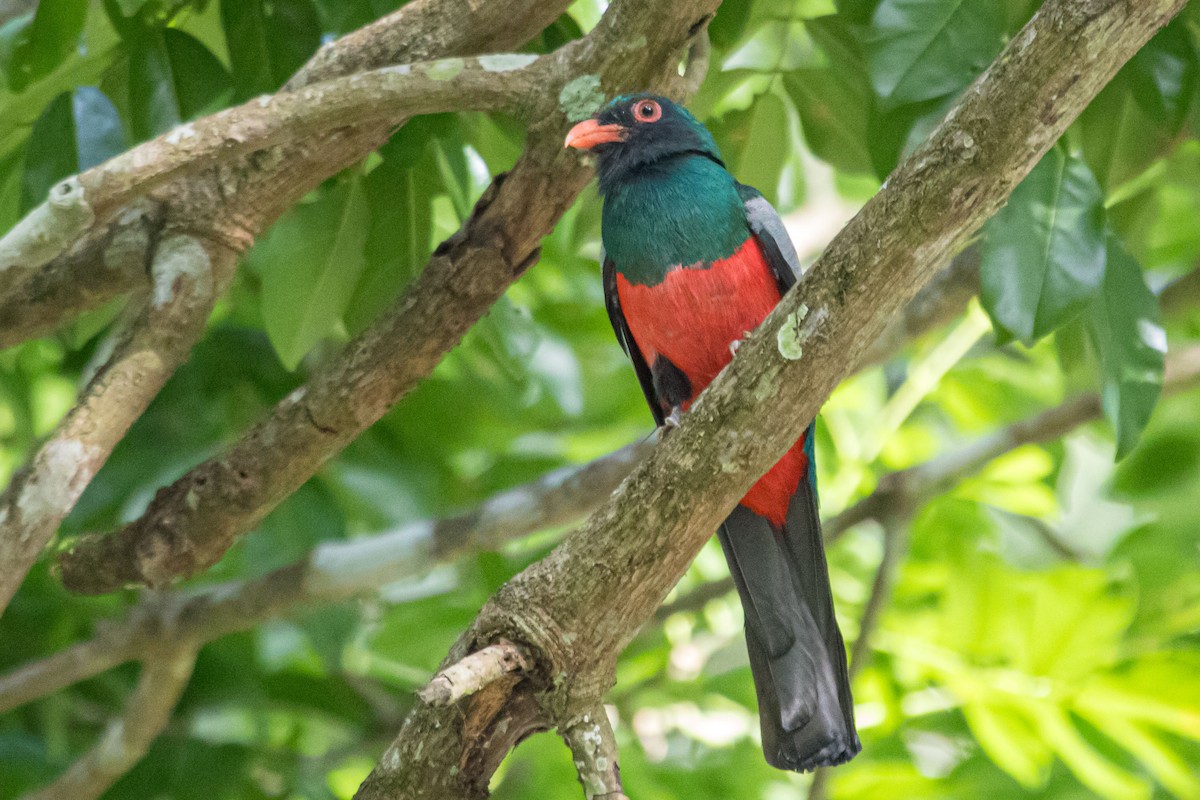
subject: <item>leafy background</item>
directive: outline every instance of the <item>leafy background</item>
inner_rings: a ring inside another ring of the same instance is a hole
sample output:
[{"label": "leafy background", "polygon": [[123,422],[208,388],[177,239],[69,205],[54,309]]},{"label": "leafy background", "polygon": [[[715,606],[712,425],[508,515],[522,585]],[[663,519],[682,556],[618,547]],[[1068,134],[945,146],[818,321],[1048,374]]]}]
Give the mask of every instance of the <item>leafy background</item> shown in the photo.
[{"label": "leafy background", "polygon": [[[960,320],[844,383],[825,408],[817,442],[824,511],[834,513],[870,492],[886,473],[930,460],[1082,391],[1100,390],[1107,419],[1047,445],[1020,447],[923,504],[903,532],[908,551],[855,691],[864,754],[832,777],[832,798],[1200,798],[1200,405],[1194,392],[1159,401],[1164,352],[1196,345],[1200,316],[1185,304],[1163,316],[1156,295],[1200,264],[1200,114],[1195,3],[1117,76],[983,231],[981,302]],[[362,536],[466,507],[551,469],[596,458],[649,432],[649,415],[606,321],[596,265],[599,202],[590,189],[546,241],[542,258],[422,386],[273,513],[198,584],[261,574],[298,557],[320,541]],[[58,542],[135,517],[156,489],[238,434],[388,303],[421,268],[434,245],[457,227],[491,176],[514,162],[523,135],[510,120],[463,113],[415,119],[376,154],[313,192],[254,247],[198,349],[120,446],[63,528]],[[712,127],[735,173],[777,202],[811,257],[1037,9],[1032,0],[727,0],[712,24],[713,69],[691,107]],[[500,551],[466,558],[406,591],[273,622],[207,645],[169,730],[108,798],[350,798],[421,686],[490,592],[553,545],[553,530]],[[0,230],[6,229],[55,182],[183,121],[278,87],[322,43],[401,5],[391,0],[43,0],[31,12],[0,5]],[[702,587],[726,576],[718,548],[707,547],[675,593],[671,612],[647,627],[621,660],[613,703],[627,788],[636,798],[795,798],[811,779],[775,772],[763,764],[736,596],[706,597]],[[0,480],[6,480],[67,409],[120,304],[90,313],[53,336],[0,353]],[[137,669],[127,665],[0,717],[0,798],[48,782],[92,743],[129,694]],[[0,623],[0,667],[12,667],[81,639],[134,602],[132,593],[91,600],[65,594],[42,561]],[[577,796],[568,751],[551,735],[525,742],[494,778],[497,798]],[[843,630],[853,640],[884,548],[882,528],[865,522],[831,549],[832,578]],[[529,48],[543,53],[590,29],[604,9],[601,0],[580,0]]]}]

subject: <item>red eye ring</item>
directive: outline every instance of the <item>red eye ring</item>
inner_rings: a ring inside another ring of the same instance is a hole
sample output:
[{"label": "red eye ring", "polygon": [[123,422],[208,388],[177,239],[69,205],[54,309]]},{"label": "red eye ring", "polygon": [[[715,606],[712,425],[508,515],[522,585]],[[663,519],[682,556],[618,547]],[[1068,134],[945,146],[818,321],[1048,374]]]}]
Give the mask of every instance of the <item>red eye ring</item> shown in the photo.
[{"label": "red eye ring", "polygon": [[632,107],[632,111],[635,121],[642,123],[650,123],[658,121],[662,116],[662,109],[659,103],[650,99],[642,99],[635,102]]}]

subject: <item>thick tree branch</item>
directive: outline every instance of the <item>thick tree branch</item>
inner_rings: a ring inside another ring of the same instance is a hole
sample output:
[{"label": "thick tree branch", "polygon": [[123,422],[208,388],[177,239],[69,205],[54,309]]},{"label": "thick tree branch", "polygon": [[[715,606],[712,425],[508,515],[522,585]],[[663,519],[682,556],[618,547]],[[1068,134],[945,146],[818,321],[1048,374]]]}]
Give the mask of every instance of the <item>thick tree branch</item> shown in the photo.
[{"label": "thick tree branch", "polygon": [[[917,466],[885,475],[874,491],[824,524],[823,528],[827,542],[835,541],[850,528],[867,520],[907,521],[928,502],[946,492],[996,459],[1022,446],[1057,440],[1077,428],[1103,416],[1099,395],[1087,394],[1069,399],[1058,406],[980,437],[965,445]],[[1169,354],[1167,359],[1163,390],[1164,395],[1180,393],[1200,386],[1200,346]],[[725,596],[736,589],[731,578],[711,582],[659,610],[662,618],[678,611],[694,610],[713,598]]]},{"label": "thick tree branch", "polygon": [[[340,124],[288,145],[269,148],[241,159],[224,159],[214,167],[161,188],[151,199],[164,212],[156,219],[153,234],[175,221],[242,250],[288,208],[327,177],[358,161],[385,141],[397,125],[385,120],[351,127]],[[370,25],[325,46],[288,85],[297,87],[388,66],[513,49],[544,28],[566,9],[566,0],[416,0]],[[104,280],[93,279],[108,241],[124,242],[128,251],[146,226],[126,209],[115,215],[116,224],[97,225],[71,249],[23,282],[14,280],[12,291],[0,293],[0,347],[46,332],[77,314],[98,306],[146,281],[144,275],[127,271],[116,272]],[[149,262],[150,252],[142,246],[142,262]],[[54,250],[62,249],[59,240],[48,243]],[[71,288],[77,284],[87,285],[87,292]],[[20,295],[22,303],[10,302],[11,297]]]},{"label": "thick tree branch", "polygon": [[203,331],[210,312],[234,272],[235,254],[220,246],[201,242],[186,234],[174,234],[159,243],[151,269],[154,291],[141,302],[142,307],[126,332],[121,332],[113,353],[84,389],[79,401],[0,498],[0,610],[1,614],[29,569],[119,441],[190,352]]},{"label": "thick tree branch", "polygon": [[[157,586],[212,565],[236,540],[421,381],[522,272],[536,260],[540,243],[592,174],[577,155],[563,150],[560,139],[568,122],[593,112],[607,95],[634,88],[669,84],[679,59],[715,5],[715,0],[697,0],[697,6],[674,6],[666,16],[651,20],[654,5],[615,3],[591,35],[558,51],[553,81],[542,86],[527,149],[510,174],[496,179],[461,230],[437,249],[431,262],[389,310],[334,358],[315,371],[307,385],[291,395],[226,452],[202,464],[158,494],[143,516],[112,535],[86,538],[61,559],[64,583],[74,591],[99,594],[133,582]],[[657,30],[652,42],[628,46],[632,31]]]},{"label": "thick tree branch", "polygon": [[141,675],[123,716],[109,725],[100,742],[51,785],[29,796],[28,800],[91,800],[99,797],[144,756],[150,745],[166,726],[178,700],[190,678],[196,659],[196,650],[184,645],[156,653],[143,662]]},{"label": "thick tree branch", "polygon": [[411,713],[392,748],[357,793],[361,799],[480,797],[504,751],[525,736],[594,706],[611,684],[614,659],[675,583],[716,526],[752,483],[794,443],[838,381],[850,371],[889,319],[986,220],[1107,81],[1184,4],[1179,0],[1151,0],[1134,5],[1120,0],[1049,0],[988,70],[964,94],[932,136],[895,173],[756,332],[745,341],[732,362],[696,402],[677,433],[663,441],[613,498],[551,554],[509,582],[492,599],[449,654],[452,660],[502,637],[527,646],[538,659],[542,677],[516,683],[507,698],[490,697],[469,707],[465,720],[453,710],[420,705]]},{"label": "thick tree branch", "polygon": [[29,279],[0,296],[0,350],[48,333],[85,311],[139,288],[148,288],[149,265],[153,255],[152,243],[162,229],[165,217],[162,203],[145,199],[132,204],[106,224],[98,224],[68,251],[49,262]]},{"label": "thick tree branch", "polygon": [[531,94],[545,85],[552,58],[510,54],[465,59],[457,58],[377,69],[307,86],[301,90],[264,96],[186,124],[62,182],[51,190],[50,197],[0,240],[0,295],[9,292],[75,243],[80,235],[121,208],[182,174],[194,174],[225,160],[300,140],[328,129],[369,124],[393,126],[414,115],[460,110],[507,111],[519,115]]}]

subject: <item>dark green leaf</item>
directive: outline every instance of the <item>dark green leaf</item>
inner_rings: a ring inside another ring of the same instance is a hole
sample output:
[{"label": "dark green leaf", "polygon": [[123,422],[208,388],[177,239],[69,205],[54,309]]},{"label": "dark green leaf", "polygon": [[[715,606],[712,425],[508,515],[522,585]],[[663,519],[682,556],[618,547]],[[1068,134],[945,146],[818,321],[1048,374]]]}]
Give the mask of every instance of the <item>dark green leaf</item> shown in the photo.
[{"label": "dark green leaf", "polygon": [[1105,268],[1105,256],[1103,194],[1084,162],[1058,148],[1051,150],[1016,189],[1007,205],[986,226],[981,269],[981,300],[997,328],[1030,345],[1079,314],[1100,290]]},{"label": "dark green leaf", "polygon": [[851,25],[867,25],[879,4],[880,0],[835,0],[835,4],[838,10],[838,14],[846,19]]},{"label": "dark green leaf", "polygon": [[1150,290],[1136,261],[1115,238],[1108,238],[1108,263],[1102,293],[1090,310],[1088,320],[1090,332],[1101,365],[1101,397],[1105,415],[1116,430],[1117,459],[1123,458],[1134,448],[1153,411],[1161,391],[1167,343],[1157,299]]},{"label": "dark green leaf", "polygon": [[1162,118],[1168,128],[1177,132],[1195,98],[1200,62],[1195,43],[1184,21],[1180,18],[1173,21],[1148,42],[1121,71],[1127,73],[1134,90],[1134,97],[1148,113]]},{"label": "dark green leaf", "polygon": [[791,152],[788,113],[784,101],[773,92],[768,92],[757,99],[740,127],[740,140],[736,155],[733,161],[735,174],[741,182],[756,188],[772,203],[777,203],[781,172]]},{"label": "dark green leaf", "polygon": [[808,30],[823,52],[827,64],[820,67],[805,67],[786,74],[784,83],[800,117],[804,136],[814,154],[841,170],[852,172],[871,172],[872,164],[868,143],[868,126],[873,99],[865,63],[852,33],[838,17],[823,17],[807,23]]},{"label": "dark green leaf", "polygon": [[35,123],[27,146],[22,185],[21,206],[24,211],[42,202],[53,185],[64,178],[96,165],[125,150],[125,135],[116,109],[106,96],[94,87],[83,87],[73,92],[62,94],[49,104]]},{"label": "dark green leaf", "polygon": [[162,33],[170,66],[179,112],[183,120],[192,119],[217,110],[225,105],[232,96],[233,80],[231,76],[215,55],[197,39],[184,32],[168,27]]},{"label": "dark green leaf", "polygon": [[564,13],[541,33],[534,49],[538,52],[548,53],[567,43],[583,36],[583,32],[578,23],[570,14]]},{"label": "dark green leaf", "polygon": [[732,48],[743,34],[750,16],[751,4],[750,0],[728,0],[722,2],[714,18],[707,29],[713,45],[723,49]]},{"label": "dark green leaf", "polygon": [[220,7],[233,68],[233,75],[239,99],[277,90],[319,47],[322,30],[319,15],[309,0],[221,0]]},{"label": "dark green leaf", "polygon": [[263,281],[263,315],[266,329],[284,364],[292,370],[313,345],[336,331],[359,281],[365,262],[365,247],[370,223],[369,212],[364,196],[361,177],[354,175],[322,194],[317,201],[296,206],[276,224],[265,241],[254,249]]},{"label": "dark green leaf", "polygon": [[131,42],[129,65],[129,101],[131,122],[136,138],[147,139],[171,129],[181,122],[222,108],[232,95],[232,78],[213,54],[197,39],[176,29],[147,32]]},{"label": "dark green leaf", "polygon": [[1185,26],[1177,21],[1163,30],[1136,55],[1086,108],[1078,123],[1084,155],[1100,183],[1110,194],[1127,182],[1138,176],[1173,147],[1196,93],[1199,67],[1195,47]]},{"label": "dark green leaf", "polygon": [[183,120],[175,90],[171,67],[163,38],[158,33],[139,38],[132,44],[129,59],[129,113],[132,132],[135,140],[146,140],[172,129]]},{"label": "dark green leaf", "polygon": [[26,152],[26,160],[22,183],[22,210],[26,211],[44,201],[50,188],[61,179],[77,172],[78,160],[75,145],[75,126],[70,93],[64,93],[51,102],[34,124]]},{"label": "dark green leaf", "polygon": [[8,70],[9,87],[15,92],[21,92],[33,81],[50,73],[75,49],[86,20],[88,8],[88,0],[40,0],[31,24],[23,30],[14,48]]},{"label": "dark green leaf", "polygon": [[1002,46],[1004,31],[1003,7],[992,0],[883,0],[875,10],[867,40],[868,56],[873,85],[881,97],[896,105],[930,99],[959,92],[984,70]]}]

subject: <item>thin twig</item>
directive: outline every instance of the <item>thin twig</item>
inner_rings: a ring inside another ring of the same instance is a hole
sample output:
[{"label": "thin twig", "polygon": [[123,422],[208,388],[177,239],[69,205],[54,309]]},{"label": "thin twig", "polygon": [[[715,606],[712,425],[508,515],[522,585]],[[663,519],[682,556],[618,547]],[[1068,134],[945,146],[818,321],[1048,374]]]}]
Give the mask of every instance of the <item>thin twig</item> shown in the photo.
[{"label": "thin twig", "polygon": [[571,750],[578,777],[587,800],[628,800],[623,790],[620,772],[617,746],[614,733],[603,705],[597,705],[559,726],[560,733]]},{"label": "thin twig", "polygon": [[110,724],[98,744],[76,762],[52,784],[30,795],[28,800],[91,800],[99,797],[144,756],[152,742],[167,726],[174,708],[191,675],[197,654],[193,646],[178,645],[145,659],[137,686],[129,700],[124,715]]},{"label": "thin twig", "polygon": [[523,649],[507,641],[500,641],[470,654],[438,672],[430,682],[417,693],[422,702],[437,706],[450,705],[477,692],[504,676],[516,672],[528,671],[533,665],[533,660]]}]

